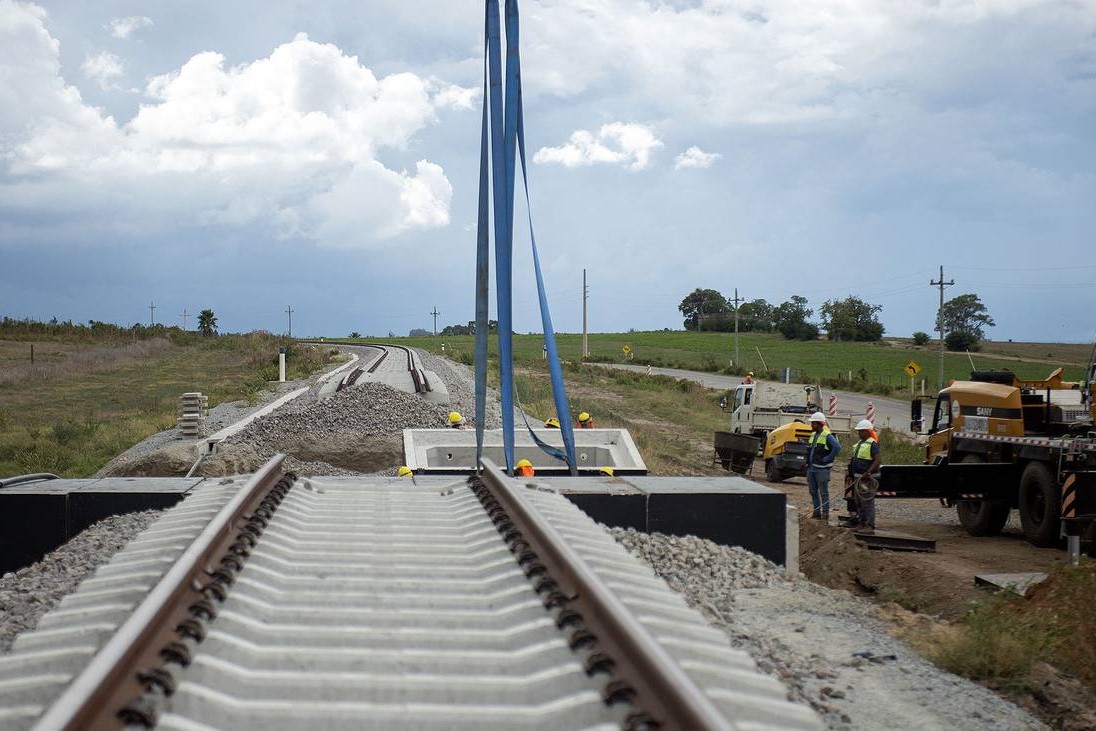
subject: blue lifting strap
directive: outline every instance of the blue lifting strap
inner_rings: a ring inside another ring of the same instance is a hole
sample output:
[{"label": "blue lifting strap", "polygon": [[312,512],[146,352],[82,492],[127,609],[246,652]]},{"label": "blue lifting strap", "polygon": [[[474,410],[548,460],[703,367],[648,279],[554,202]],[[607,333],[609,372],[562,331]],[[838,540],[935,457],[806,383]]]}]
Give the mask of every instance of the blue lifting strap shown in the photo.
[{"label": "blue lifting strap", "polygon": [[[479,175],[479,206],[477,224],[476,298],[476,316],[474,374],[476,442],[476,465],[477,473],[482,456],[485,419],[488,343],[489,329],[489,240],[488,119],[486,98],[488,94],[487,77],[488,54],[485,44],[484,61],[484,102],[481,125],[481,149]],[[488,37],[487,17],[485,13],[485,38]]]},{"label": "blue lifting strap", "polygon": [[505,0],[506,42],[505,101],[501,92],[501,44],[498,0],[487,0],[485,26],[485,94],[481,138],[479,218],[477,237],[476,339],[477,463],[482,454],[484,406],[486,396],[488,252],[487,219],[489,215],[487,172],[488,126],[490,130],[491,174],[493,195],[499,350],[499,372],[504,456],[507,471],[512,474],[514,467],[514,398],[512,334],[512,269],[514,194],[516,164],[515,147],[519,148],[539,302],[556,412],[561,421],[564,451],[547,444],[536,435],[523,414],[526,425],[535,443],[545,452],[567,463],[571,474],[577,474],[572,423],[532,224],[526,164],[520,73],[518,9],[516,0]]}]

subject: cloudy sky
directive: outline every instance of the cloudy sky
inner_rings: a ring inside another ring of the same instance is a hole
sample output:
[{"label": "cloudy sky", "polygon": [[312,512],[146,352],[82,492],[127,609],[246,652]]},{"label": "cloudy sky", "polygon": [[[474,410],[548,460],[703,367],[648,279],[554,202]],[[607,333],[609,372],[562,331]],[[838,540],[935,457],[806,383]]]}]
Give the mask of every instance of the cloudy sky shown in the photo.
[{"label": "cloudy sky", "polygon": [[[943,264],[948,296],[977,292],[997,322],[993,338],[1090,342],[1096,329],[1096,0],[523,0],[522,49],[533,215],[557,330],[581,331],[582,270],[588,269],[592,331],[681,327],[677,304],[697,286],[778,304],[798,293],[814,306],[852,294],[879,305],[888,334],[931,329],[939,292],[929,285]],[[398,334],[430,326],[435,305],[439,326],[472,319],[483,24],[481,2],[445,0],[43,2],[0,1],[0,316],[122,322],[155,321],[182,324],[182,314],[213,308],[224,331],[286,330],[290,306],[295,335]],[[522,332],[539,329],[527,233],[517,231],[515,327]]]}]

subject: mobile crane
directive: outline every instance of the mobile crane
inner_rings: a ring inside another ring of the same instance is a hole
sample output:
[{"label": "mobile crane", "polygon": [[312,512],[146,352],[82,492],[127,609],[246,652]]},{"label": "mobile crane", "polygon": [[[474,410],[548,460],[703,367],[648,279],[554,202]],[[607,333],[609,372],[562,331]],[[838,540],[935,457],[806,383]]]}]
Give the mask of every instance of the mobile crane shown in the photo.
[{"label": "mobile crane", "polygon": [[[1081,383],[1063,381],[1061,367],[1042,380],[1022,380],[1009,371],[973,371],[969,381],[956,381],[939,392],[929,425],[925,461],[922,465],[883,466],[877,498],[939,498],[945,506],[955,506],[959,521],[971,536],[988,536],[1000,533],[1014,508],[1019,511],[1023,535],[1035,546],[1053,546],[1063,536],[1083,536],[1091,553],[1096,540],[1096,347]],[[922,434],[922,402],[916,399],[911,406],[911,429]]]}]

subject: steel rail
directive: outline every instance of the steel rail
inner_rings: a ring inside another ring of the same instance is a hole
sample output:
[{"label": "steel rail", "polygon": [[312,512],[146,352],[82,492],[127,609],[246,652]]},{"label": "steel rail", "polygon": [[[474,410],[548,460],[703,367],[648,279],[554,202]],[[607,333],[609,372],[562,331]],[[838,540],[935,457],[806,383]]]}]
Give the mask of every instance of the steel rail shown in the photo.
[{"label": "steel rail", "polygon": [[[698,731],[710,729],[733,731],[733,725],[585,561],[522,493],[523,488],[504,474],[492,461],[484,458],[479,483],[494,499],[509,520],[508,541],[514,531],[520,533],[516,545],[526,544],[535,557],[519,556],[519,562],[539,562],[562,592],[569,609],[581,616],[582,622],[610,661],[612,674],[636,691],[631,702],[648,713],[659,728]],[[537,570],[527,565],[526,572],[531,575]]]},{"label": "steel rail", "polygon": [[214,575],[225,570],[219,562],[242,532],[250,529],[247,521],[254,520],[262,502],[274,491],[283,476],[282,465],[286,455],[280,453],[263,465],[209,523],[143,601],[83,670],[35,723],[34,731],[97,731],[101,729],[121,729],[126,721],[118,715],[126,705],[146,692],[150,678],[164,663],[163,649],[179,640],[180,628],[195,617],[194,607],[207,599],[205,591],[215,580]]}]

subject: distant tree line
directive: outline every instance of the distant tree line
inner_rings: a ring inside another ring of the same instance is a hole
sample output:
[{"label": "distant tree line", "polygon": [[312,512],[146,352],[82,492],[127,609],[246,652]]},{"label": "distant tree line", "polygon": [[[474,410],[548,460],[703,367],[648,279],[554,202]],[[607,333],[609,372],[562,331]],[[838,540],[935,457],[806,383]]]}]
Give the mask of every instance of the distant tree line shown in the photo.
[{"label": "distant tree line", "polygon": [[[797,294],[776,307],[762,298],[741,302],[738,307],[716,290],[697,288],[683,299],[678,307],[684,318],[685,330],[697,331],[734,332],[737,313],[737,328],[739,332],[778,332],[789,340],[816,340],[823,331],[829,340],[870,342],[880,340],[886,330],[878,318],[883,306],[868,303],[855,296],[825,301],[818,309],[819,322],[811,322],[814,310],[808,307],[808,299]],[[937,319],[937,330],[943,325],[946,348],[957,351],[977,350],[979,342],[984,338],[984,328],[996,325],[976,294],[962,294],[946,302]],[[916,345],[926,345],[931,337],[921,330],[912,334]]]},{"label": "distant tree line", "polygon": [[[787,301],[775,307],[762,298],[743,302],[737,308],[738,332],[778,332],[788,339],[803,340],[817,339],[823,329],[831,340],[875,341],[881,339],[884,328],[877,318],[882,306],[869,304],[852,295],[842,300],[827,300],[819,310],[821,321],[817,324],[810,321],[814,311],[807,306],[808,300],[801,295],[794,295]],[[684,298],[678,308],[685,317],[684,326],[686,330],[701,331],[734,332],[735,328],[735,305],[716,290],[698,288]]]},{"label": "distant tree line", "polygon": [[[465,335],[475,335],[476,327],[476,322],[473,320],[464,325],[447,325],[438,335],[448,336]],[[498,330],[498,324],[497,320],[489,320],[488,324],[490,333]]]}]

